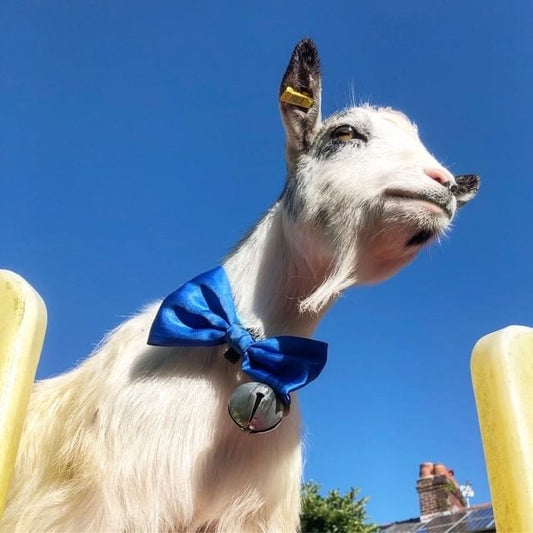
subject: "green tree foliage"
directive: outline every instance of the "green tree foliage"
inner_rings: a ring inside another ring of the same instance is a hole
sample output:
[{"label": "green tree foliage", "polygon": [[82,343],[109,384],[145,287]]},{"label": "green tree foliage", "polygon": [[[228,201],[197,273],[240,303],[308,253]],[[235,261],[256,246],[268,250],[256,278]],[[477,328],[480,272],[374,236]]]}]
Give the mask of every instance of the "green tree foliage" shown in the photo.
[{"label": "green tree foliage", "polygon": [[341,495],[338,490],[330,491],[326,497],[320,496],[320,485],[312,481],[305,483],[302,487],[302,508],[300,518],[301,533],[373,533],[377,531],[377,527],[373,524],[367,522],[368,518],[365,506],[369,499],[363,497],[358,499],[359,489],[351,488],[345,495]]}]

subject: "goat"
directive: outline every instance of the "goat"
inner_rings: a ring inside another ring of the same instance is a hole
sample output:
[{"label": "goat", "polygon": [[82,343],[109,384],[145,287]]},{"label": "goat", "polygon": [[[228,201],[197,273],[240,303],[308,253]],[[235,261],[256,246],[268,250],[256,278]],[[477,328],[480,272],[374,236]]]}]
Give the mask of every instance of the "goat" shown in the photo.
[{"label": "goat", "polygon": [[[234,388],[248,379],[241,369],[223,357],[225,347],[166,347],[146,345],[148,334],[160,303],[154,303],[107,335],[90,358],[68,373],[35,384],[18,455],[15,476],[0,529],[5,532],[75,532],[243,531],[286,532],[298,530],[302,468],[300,422],[296,394],[289,414],[275,431],[256,436],[240,431],[228,418],[227,403]],[[223,263],[241,321],[257,339],[280,334],[310,337],[325,312],[346,287],[385,280],[414,259],[420,249],[447,230],[458,208],[476,195],[480,181],[476,175],[453,176],[429,153],[418,137],[416,126],[400,111],[366,105],[348,108],[321,121],[321,82],[318,50],[308,38],[296,45],[280,86],[280,109],[287,136],[286,152],[288,176],[283,194]],[[282,98],[289,90],[300,102]]]}]

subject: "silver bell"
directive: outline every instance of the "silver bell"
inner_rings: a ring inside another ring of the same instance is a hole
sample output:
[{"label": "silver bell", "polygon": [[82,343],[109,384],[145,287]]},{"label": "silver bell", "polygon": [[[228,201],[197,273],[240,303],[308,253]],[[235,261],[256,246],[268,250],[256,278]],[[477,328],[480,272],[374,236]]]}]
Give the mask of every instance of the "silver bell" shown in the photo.
[{"label": "silver bell", "polygon": [[279,425],[285,413],[286,408],[279,398],[275,391],[269,386],[265,384],[257,382],[248,382],[237,387],[230,398],[228,405],[229,414],[235,423],[244,431],[252,433],[260,433],[272,430]]}]

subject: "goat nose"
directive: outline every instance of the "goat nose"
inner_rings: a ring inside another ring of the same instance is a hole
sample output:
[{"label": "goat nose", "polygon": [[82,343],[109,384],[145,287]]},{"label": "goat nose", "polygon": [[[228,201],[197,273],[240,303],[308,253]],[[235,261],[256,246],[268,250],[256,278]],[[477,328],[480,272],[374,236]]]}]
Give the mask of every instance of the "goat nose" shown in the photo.
[{"label": "goat nose", "polygon": [[444,171],[437,168],[427,168],[423,170],[427,176],[449,189],[450,189],[455,185],[454,180],[449,177]]}]

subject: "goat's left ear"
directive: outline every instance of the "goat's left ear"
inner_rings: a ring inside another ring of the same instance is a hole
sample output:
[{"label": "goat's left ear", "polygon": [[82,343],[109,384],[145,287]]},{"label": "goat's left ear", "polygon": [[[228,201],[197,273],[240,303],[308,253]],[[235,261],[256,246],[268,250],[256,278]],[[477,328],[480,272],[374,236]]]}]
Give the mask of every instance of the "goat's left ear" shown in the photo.
[{"label": "goat's left ear", "polygon": [[455,177],[455,181],[457,185],[457,189],[453,193],[457,202],[457,207],[461,207],[476,196],[480,186],[480,180],[478,176],[474,174],[467,174],[465,175],[460,175]]},{"label": "goat's left ear", "polygon": [[280,109],[287,136],[287,154],[290,166],[291,160],[307,150],[321,121],[320,105],[321,95],[321,86],[320,65],[318,51],[313,41],[309,39],[304,39],[298,43],[293,52],[288,66],[282,80],[280,88]]}]

